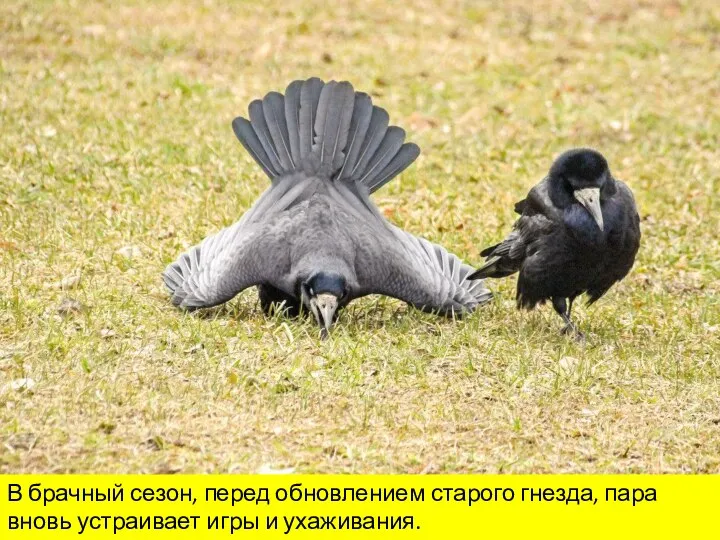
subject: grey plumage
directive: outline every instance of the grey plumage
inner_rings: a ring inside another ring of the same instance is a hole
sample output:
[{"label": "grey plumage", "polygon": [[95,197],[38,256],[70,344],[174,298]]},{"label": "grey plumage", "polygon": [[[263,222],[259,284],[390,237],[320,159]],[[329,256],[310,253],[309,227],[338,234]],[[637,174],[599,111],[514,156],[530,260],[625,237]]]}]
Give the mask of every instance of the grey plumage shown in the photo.
[{"label": "grey plumage", "polygon": [[301,89],[303,85],[303,81],[295,81],[288,86],[284,97],[285,115],[292,157],[294,162],[300,163],[302,158],[300,150],[300,135],[299,133]]},{"label": "grey plumage", "polygon": [[356,181],[364,171],[383,140],[389,123],[389,118],[388,114],[384,109],[374,106],[372,110],[370,122],[366,133],[360,148],[360,152],[358,157],[358,161],[352,169],[347,172],[348,176]]},{"label": "grey plumage", "polygon": [[278,152],[273,143],[271,133],[266,121],[264,108],[262,100],[254,100],[250,105],[248,110],[251,124],[255,133],[271,163],[271,164],[276,177],[284,172]]},{"label": "grey plumage", "polygon": [[250,122],[239,117],[232,123],[236,136],[271,179],[271,185],[240,220],[191,248],[165,270],[164,279],[175,305],[190,309],[221,304],[248,287],[259,285],[264,308],[277,299],[290,303],[294,311],[304,304],[327,330],[338,310],[355,298],[370,294],[382,294],[395,297],[423,310],[461,316],[492,297],[481,280],[469,278],[473,269],[440,246],[414,236],[387,222],[368,197],[417,159],[419,148],[411,143],[404,143],[405,131],[389,124],[388,113],[372,104],[368,95],[355,92],[349,82],[324,82],[316,78],[291,83],[284,96],[273,92],[249,105]]},{"label": "grey plumage", "polygon": [[355,95],[355,101],[353,109],[353,114],[348,136],[348,142],[346,150],[346,158],[342,168],[337,176],[342,179],[350,179],[353,170],[360,154],[362,144],[365,138],[371,120],[373,107],[370,97],[365,93],[357,92]]},{"label": "grey plumage", "polygon": [[233,131],[246,149],[260,166],[267,175],[271,178],[275,177],[277,173],[274,169],[272,164],[250,122],[244,118],[238,117],[232,122]]},{"label": "grey plumage", "polygon": [[379,173],[373,176],[371,180],[367,185],[371,193],[382,187],[394,177],[401,173],[406,167],[416,159],[420,151],[416,145],[410,144],[404,144],[386,167]]},{"label": "grey plumage", "polygon": [[314,139],[314,130],[320,94],[324,84],[319,78],[311,78],[303,83],[300,92],[300,107],[298,129],[301,159],[305,160],[310,156]]},{"label": "grey plumage", "polygon": [[345,156],[344,150],[346,145],[348,133],[352,116],[354,101],[354,91],[349,82],[339,82],[331,81],[324,86],[320,96],[314,130],[315,134],[315,143],[312,151],[319,157],[320,165],[319,176],[332,177],[335,172],[342,167]]},{"label": "grey plumage", "polygon": [[377,174],[382,171],[389,162],[395,157],[402,146],[405,136],[404,130],[396,126],[391,126],[386,132],[381,144],[373,156],[372,161],[362,173],[357,180],[359,182],[369,186]]},{"label": "grey plumage", "polygon": [[291,172],[295,167],[291,153],[291,149],[285,111],[284,100],[283,96],[276,92],[269,92],[262,101],[263,107],[263,112],[267,126],[273,141],[273,146],[277,151],[279,161],[284,172]]}]

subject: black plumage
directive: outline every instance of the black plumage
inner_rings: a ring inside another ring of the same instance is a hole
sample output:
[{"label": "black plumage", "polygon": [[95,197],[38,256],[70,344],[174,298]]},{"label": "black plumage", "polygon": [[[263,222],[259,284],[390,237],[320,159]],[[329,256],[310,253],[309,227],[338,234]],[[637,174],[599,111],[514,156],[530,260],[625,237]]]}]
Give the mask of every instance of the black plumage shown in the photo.
[{"label": "black plumage", "polygon": [[516,204],[515,211],[521,216],[505,240],[480,252],[486,259],[485,264],[470,277],[475,278],[500,278],[519,272],[516,297],[518,308],[531,309],[549,299],[566,324],[563,330],[583,337],[570,318],[572,303],[577,296],[587,292],[589,305],[604,295],[612,285],[626,276],[633,265],[640,241],[639,217],[632,192],[625,184],[612,176],[605,158],[597,151],[582,148],[567,151],[554,162],[546,178],[531,189],[527,197]]}]

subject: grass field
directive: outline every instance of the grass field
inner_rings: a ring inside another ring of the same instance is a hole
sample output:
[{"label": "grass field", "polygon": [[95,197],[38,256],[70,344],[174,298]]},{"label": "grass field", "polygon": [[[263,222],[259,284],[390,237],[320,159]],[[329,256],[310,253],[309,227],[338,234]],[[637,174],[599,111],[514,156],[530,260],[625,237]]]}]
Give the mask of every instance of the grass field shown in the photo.
[{"label": "grass field", "polygon": [[[720,472],[720,31],[720,4],[713,1],[570,2],[467,2],[283,2],[102,2],[6,0],[0,5],[0,454],[0,472],[244,472],[284,468],[312,472]],[[229,124],[255,98],[311,75],[348,80],[372,96],[424,151],[416,164],[374,197],[384,213],[396,224],[441,243],[475,265],[484,246],[500,239],[513,223],[512,204],[545,174],[553,158],[568,147],[588,145],[605,152],[614,173],[634,189],[642,217],[643,244],[633,273],[595,306],[576,308],[578,322],[589,338],[584,346],[560,335],[561,320],[548,308],[521,314],[514,309],[514,278],[489,283],[498,300],[457,324],[415,311],[396,301],[372,297],[353,303],[325,343],[311,322],[264,317],[254,290],[203,316],[183,314],[170,305],[159,274],[180,251],[238,218],[269,183],[234,137]]]}]

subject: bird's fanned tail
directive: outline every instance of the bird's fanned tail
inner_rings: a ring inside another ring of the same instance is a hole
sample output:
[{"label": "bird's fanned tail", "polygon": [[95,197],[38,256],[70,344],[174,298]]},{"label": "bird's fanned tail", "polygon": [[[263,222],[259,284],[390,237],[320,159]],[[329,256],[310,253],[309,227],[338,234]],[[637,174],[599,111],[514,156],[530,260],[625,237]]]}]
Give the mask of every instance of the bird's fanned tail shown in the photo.
[{"label": "bird's fanned tail", "polygon": [[238,116],[233,122],[233,129],[239,140],[274,183],[279,178],[298,172],[337,182],[352,182],[363,186],[372,193],[398,175],[416,159],[420,151],[414,143],[404,143],[405,131],[396,126],[389,126],[389,116],[385,110],[374,105],[367,94],[355,91],[350,83],[332,81],[325,83],[316,77],[303,81],[295,81],[288,86],[284,95],[272,91],[262,99],[253,101],[249,108],[249,120]]}]

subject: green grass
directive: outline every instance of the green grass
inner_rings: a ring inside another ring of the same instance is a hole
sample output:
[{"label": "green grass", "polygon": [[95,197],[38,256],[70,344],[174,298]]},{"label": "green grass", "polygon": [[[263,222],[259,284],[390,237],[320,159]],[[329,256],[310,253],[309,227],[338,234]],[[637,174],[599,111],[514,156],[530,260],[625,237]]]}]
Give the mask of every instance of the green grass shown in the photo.
[{"label": "green grass", "polygon": [[[316,472],[720,472],[720,111],[720,8],[717,2],[543,2],[531,12],[526,2],[383,2],[229,3],[217,1],[141,3],[22,2],[9,0],[0,11],[0,472],[252,472],[264,465]],[[549,307],[527,314],[514,310],[514,278],[490,283],[498,300],[458,324],[411,310],[398,302],[372,297],[352,304],[326,343],[311,322],[263,317],[254,290],[203,316],[183,314],[170,306],[159,274],[180,251],[238,218],[269,183],[233,137],[229,122],[268,90],[282,90],[294,77],[347,78],[375,99],[424,151],[417,163],[374,197],[392,222],[441,243],[474,264],[482,247],[503,237],[513,222],[512,204],[545,174],[553,158],[567,147],[589,145],[605,153],[615,174],[634,189],[643,222],[643,244],[633,273],[592,308],[576,308],[578,322],[590,337],[584,346],[559,335],[561,322]],[[83,309],[60,316],[57,309],[66,297],[81,302]],[[11,382],[30,377],[36,385],[28,391],[13,390]],[[77,274],[81,281],[67,291],[55,285]]]}]

